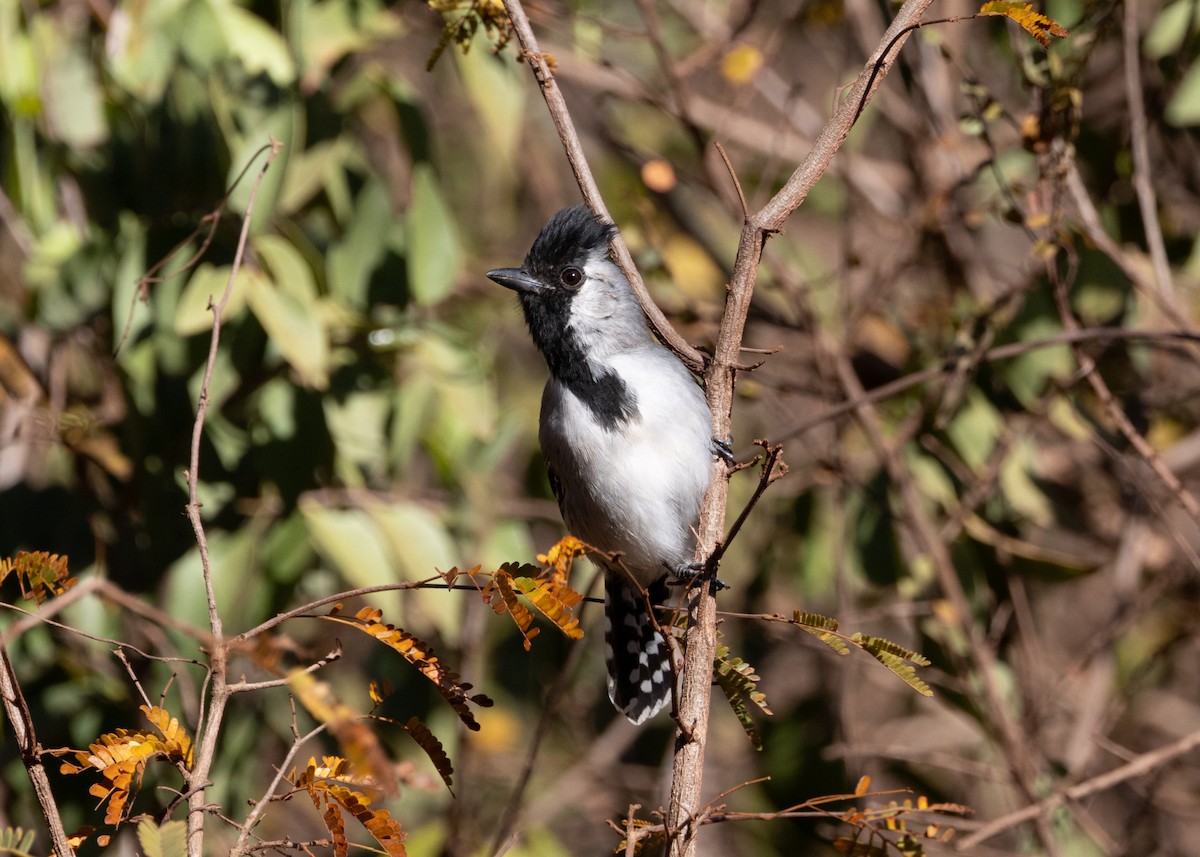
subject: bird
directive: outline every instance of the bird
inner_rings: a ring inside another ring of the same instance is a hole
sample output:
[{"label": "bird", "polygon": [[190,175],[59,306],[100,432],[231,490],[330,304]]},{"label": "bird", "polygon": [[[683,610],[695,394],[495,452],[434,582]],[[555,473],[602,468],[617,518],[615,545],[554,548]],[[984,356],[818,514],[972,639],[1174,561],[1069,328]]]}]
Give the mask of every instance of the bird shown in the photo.
[{"label": "bird", "polygon": [[668,644],[650,615],[647,602],[660,605],[667,597],[670,578],[693,579],[702,566],[694,563],[699,512],[713,473],[714,454],[722,458],[728,447],[713,440],[710,411],[699,383],[678,357],[655,339],[629,282],[609,253],[616,227],[581,204],[558,211],[539,232],[521,267],[488,270],[487,278],[516,292],[531,336],[549,370],[539,415],[539,440],[550,483],[568,530],[582,541],[618,559],[600,559],[605,581],[604,621],[609,696],[616,709],[639,725],[671,703],[674,676]]}]

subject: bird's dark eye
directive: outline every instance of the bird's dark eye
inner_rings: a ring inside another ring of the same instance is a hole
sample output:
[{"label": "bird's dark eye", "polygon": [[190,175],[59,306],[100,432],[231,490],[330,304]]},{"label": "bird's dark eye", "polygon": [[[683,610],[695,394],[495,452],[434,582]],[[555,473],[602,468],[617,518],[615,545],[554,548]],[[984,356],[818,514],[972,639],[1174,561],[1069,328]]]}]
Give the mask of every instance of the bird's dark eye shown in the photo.
[{"label": "bird's dark eye", "polygon": [[560,273],[560,280],[563,285],[569,287],[574,287],[579,285],[583,279],[583,274],[578,268],[572,267],[567,267]]}]

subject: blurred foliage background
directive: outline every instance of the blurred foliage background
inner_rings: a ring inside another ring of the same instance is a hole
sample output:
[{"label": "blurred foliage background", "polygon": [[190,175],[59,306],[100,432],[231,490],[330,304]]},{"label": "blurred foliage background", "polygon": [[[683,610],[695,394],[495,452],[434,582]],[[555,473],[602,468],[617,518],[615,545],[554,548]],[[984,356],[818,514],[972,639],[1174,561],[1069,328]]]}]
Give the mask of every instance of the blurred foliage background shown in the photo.
[{"label": "blurred foliage background", "polygon": [[[723,799],[733,808],[765,812],[852,789],[859,777],[974,808],[951,843],[927,843],[929,853],[951,853],[977,828],[1200,731],[1198,521],[1154,465],[1192,484],[1199,459],[1196,346],[1163,331],[1194,332],[1200,259],[1200,15],[1195,4],[1052,0],[1044,10],[1072,33],[1047,50],[1000,18],[928,26],[916,34],[824,180],[767,250],[746,344],[779,350],[740,380],[734,436],[744,458],[758,436],[782,443],[791,474],[773,485],[723,562],[723,608],[746,614],[814,610],[925,652],[935,699],[921,698],[867,657],[840,658],[793,627],[728,616],[725,642],[757,668],[774,716],[759,718],[766,750],[755,754],[721,701],[715,702],[707,794],[767,776]],[[511,297],[481,277],[489,267],[519,262],[544,219],[579,196],[532,79],[513,46],[494,54],[496,2],[387,5],[369,0],[0,2],[0,557],[22,549],[65,553],[79,578],[101,575],[188,626],[208,623],[183,479],[211,322],[208,303],[228,277],[250,182],[224,194],[272,136],[284,145],[256,203],[249,249],[227,312],[200,461],[202,507],[225,626],[236,633],[294,605],[347,588],[426,578],[438,569],[531,560],[562,534],[536,448],[536,415],[544,371]],[[869,0],[546,2],[528,8],[579,126],[606,199],[657,299],[690,342],[712,342],[741,222],[731,180],[710,143],[723,143],[752,207],[782,185],[884,30],[890,9]],[[580,658],[549,628],[526,655],[516,632],[469,593],[429,590],[374,598],[388,620],[432,642],[445,662],[497,701],[469,737],[408,665],[356,640],[322,675],[349,705],[368,710],[367,681],[390,681],[394,716],[422,715],[456,762],[454,799],[403,735],[382,735],[402,789],[387,805],[410,833],[409,854],[489,854],[546,704],[553,706],[509,855],[602,854],[619,841],[603,821],[662,804],[672,742],[667,719],[637,731],[608,707],[594,609]],[[84,634],[40,626],[10,648],[44,746],[84,746],[101,732],[137,724],[138,695],[110,640],[170,658],[200,658],[194,638],[101,598],[82,598],[59,618]],[[1200,834],[1200,780],[1194,754],[1169,753],[1143,771],[969,846],[969,854],[1186,855]],[[226,725],[210,799],[237,821],[310,719],[275,690],[238,697]],[[706,854],[824,854],[842,826],[804,819],[716,825],[700,841]],[[195,724],[201,668],[128,655],[147,693]],[[1,821],[33,827],[40,816],[7,731],[0,772]],[[331,629],[299,619],[283,626],[285,661],[304,665],[332,643]],[[268,814],[263,836],[320,837],[319,817],[295,802]],[[55,777],[68,827],[98,821],[85,785]],[[169,802],[170,772],[151,776],[135,808],[153,814]],[[1109,331],[1073,346],[1060,336],[1073,325]],[[740,510],[756,480],[735,476],[730,509]],[[209,853],[227,852],[226,830],[210,822]],[[970,14],[970,4],[945,0],[936,15]],[[563,692],[543,698],[566,664]],[[109,849],[133,854],[131,833]]]}]

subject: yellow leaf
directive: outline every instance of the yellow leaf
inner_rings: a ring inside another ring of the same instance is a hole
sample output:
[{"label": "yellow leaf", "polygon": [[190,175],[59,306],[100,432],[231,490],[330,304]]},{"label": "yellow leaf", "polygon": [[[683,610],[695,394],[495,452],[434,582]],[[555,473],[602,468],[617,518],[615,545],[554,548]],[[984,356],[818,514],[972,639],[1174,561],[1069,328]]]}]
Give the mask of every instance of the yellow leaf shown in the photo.
[{"label": "yellow leaf", "polygon": [[1070,36],[1067,30],[1052,19],[1034,10],[1031,3],[1014,2],[1014,0],[991,0],[980,7],[979,14],[987,16],[991,15],[1008,17],[1018,24],[1045,47],[1050,47],[1051,36],[1062,37]]},{"label": "yellow leaf", "polygon": [[752,80],[763,64],[763,57],[761,53],[756,47],[749,45],[740,45],[727,52],[721,59],[721,70],[726,79],[736,85],[742,85]]},{"label": "yellow leaf", "polygon": [[678,290],[689,297],[694,298],[706,299],[721,293],[725,284],[725,274],[713,261],[701,245],[685,235],[677,234],[668,239],[662,247],[663,262]]}]

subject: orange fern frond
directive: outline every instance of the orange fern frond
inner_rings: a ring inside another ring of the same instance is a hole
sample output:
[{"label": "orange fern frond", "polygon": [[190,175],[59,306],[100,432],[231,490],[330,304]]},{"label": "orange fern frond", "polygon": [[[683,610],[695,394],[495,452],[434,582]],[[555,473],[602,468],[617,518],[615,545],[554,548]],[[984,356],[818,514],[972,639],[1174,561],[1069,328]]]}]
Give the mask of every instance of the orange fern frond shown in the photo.
[{"label": "orange fern frond", "polygon": [[526,577],[518,577],[513,580],[514,585],[526,596],[538,611],[548,619],[565,635],[571,639],[581,639],[584,635],[578,619],[571,611],[582,601],[583,596],[568,585],[564,579],[560,581],[553,578],[537,579]]},{"label": "orange fern frond", "polygon": [[345,832],[343,811],[348,812],[365,828],[389,857],[406,857],[407,853],[403,843],[408,836],[387,810],[370,808],[372,797],[360,788],[361,782],[351,775],[348,760],[337,757],[324,757],[320,765],[311,757],[305,770],[293,780],[297,786],[306,790],[316,809],[320,811],[334,846],[334,853],[340,857],[348,854],[349,844]]},{"label": "orange fern frond", "polygon": [[62,774],[74,774],[93,769],[100,774],[101,780],[90,787],[89,792],[103,803],[108,800],[105,822],[116,827],[127,817],[129,804],[140,786],[146,765],[152,758],[161,757],[172,763],[190,767],[192,759],[192,741],[168,713],[157,707],[141,706],[147,717],[163,734],[133,730],[119,729],[112,733],[103,734],[85,750],[54,751],[75,754],[75,763],[64,761],[59,768]]},{"label": "orange fern frond", "polygon": [[526,651],[530,651],[532,639],[540,633],[540,629],[535,628],[529,630],[535,617],[520,601],[512,587],[513,577],[506,567],[502,567],[492,575],[491,581],[481,590],[484,601],[499,615],[507,613],[516,625],[523,638],[523,644]]},{"label": "orange fern frond", "polygon": [[1030,3],[1010,0],[991,0],[980,7],[979,14],[986,16],[1004,16],[1018,24],[1044,47],[1049,48],[1051,44],[1051,37],[1069,37],[1068,31],[1055,21],[1045,15],[1035,11]]},{"label": "orange fern frond", "polygon": [[473,703],[482,707],[490,707],[494,703],[484,694],[467,695],[473,686],[469,683],[461,681],[460,677],[439,661],[427,644],[403,630],[381,621],[382,613],[376,608],[367,605],[352,617],[341,614],[342,604],[337,604],[329,614],[318,617],[354,628],[392,649],[417,668],[420,673],[430,680],[468,728],[478,732],[480,727],[468,705]]},{"label": "orange fern frond", "polygon": [[587,548],[585,544],[577,538],[571,535],[566,535],[557,543],[548,550],[546,554],[538,554],[537,559],[547,571],[543,576],[554,582],[556,586],[566,584],[575,558],[586,554]]},{"label": "orange fern frond", "polygon": [[0,584],[11,574],[16,575],[22,596],[26,598],[33,598],[38,605],[52,597],[60,595],[76,584],[77,580],[68,572],[68,557],[43,551],[33,552],[19,551],[14,558],[0,559]]}]

